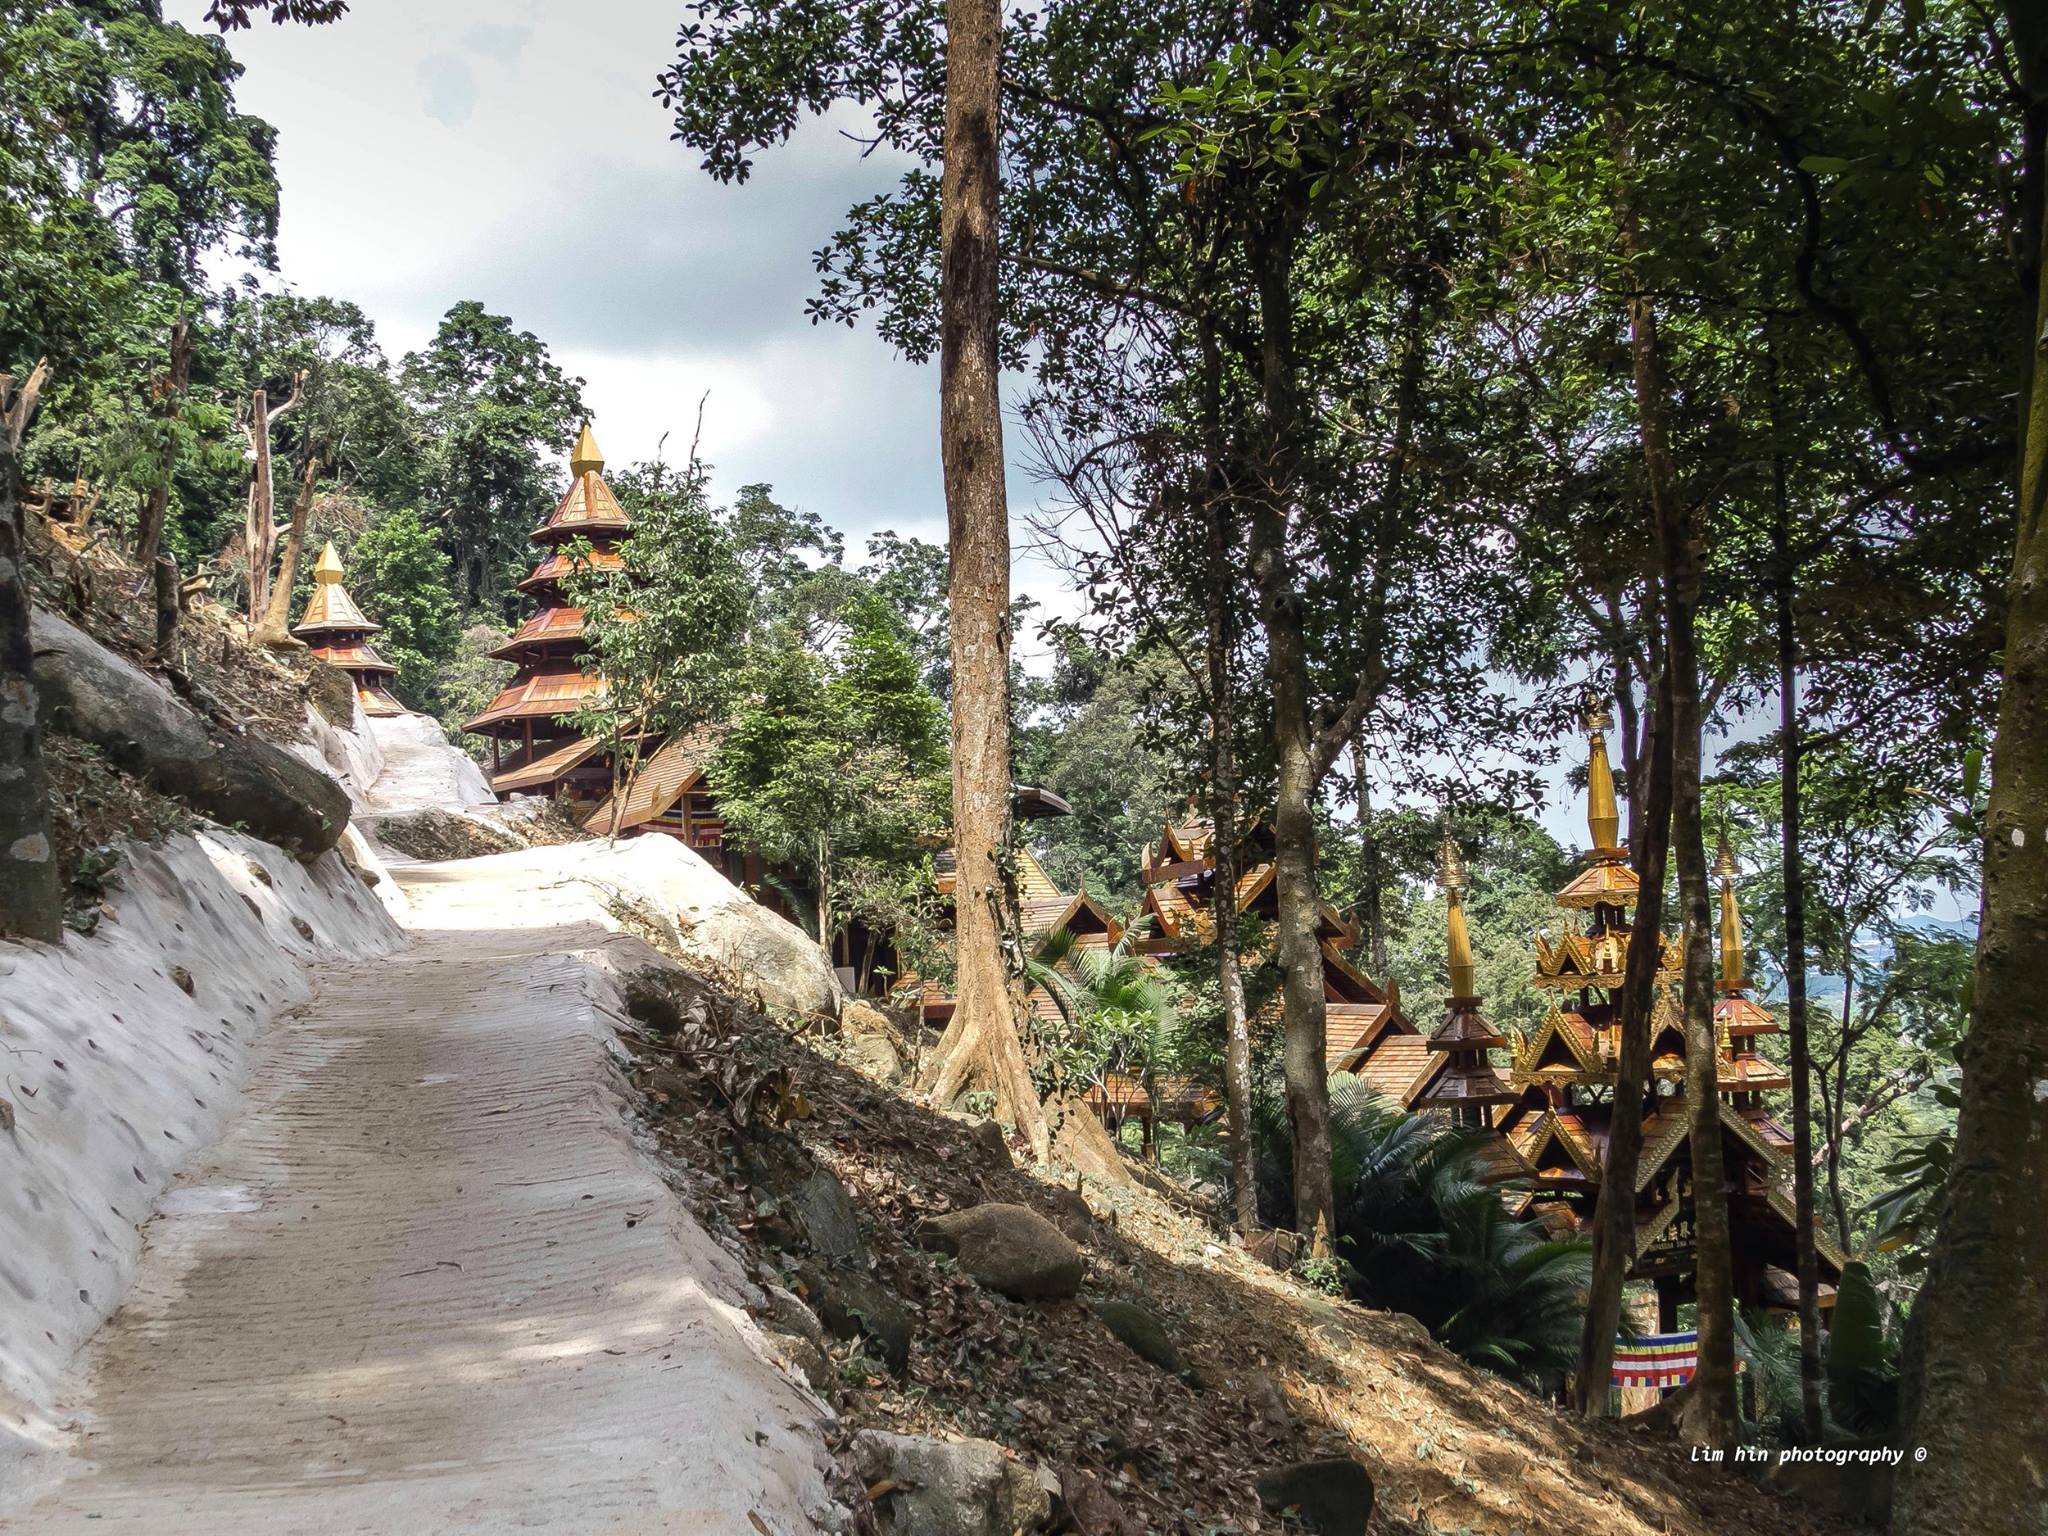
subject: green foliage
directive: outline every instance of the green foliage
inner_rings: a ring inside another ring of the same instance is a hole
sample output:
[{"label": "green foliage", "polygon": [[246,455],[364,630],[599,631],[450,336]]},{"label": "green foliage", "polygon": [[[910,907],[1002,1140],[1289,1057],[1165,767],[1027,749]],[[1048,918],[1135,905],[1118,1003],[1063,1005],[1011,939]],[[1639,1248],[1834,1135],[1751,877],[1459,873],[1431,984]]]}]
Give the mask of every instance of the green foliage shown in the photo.
[{"label": "green foliage", "polygon": [[1183,1070],[1177,1049],[1181,1015],[1171,978],[1141,952],[1142,925],[1132,925],[1111,949],[1078,948],[1070,931],[1063,928],[1045,937],[1027,963],[1027,975],[1053,998],[1062,1015],[1062,1027],[1041,1032],[1046,1070],[1070,1088],[1099,1085],[1114,1073],[1140,1078],[1150,1092],[1158,1074]]},{"label": "green foliage", "polygon": [[374,642],[381,654],[399,668],[394,685],[401,698],[416,708],[431,710],[440,669],[455,657],[463,632],[450,587],[450,561],[425,524],[411,509],[399,509],[376,516],[349,550],[349,577],[354,594],[367,615],[384,627]]},{"label": "green foliage", "polygon": [[705,497],[702,473],[694,468],[673,480],[654,479],[635,506],[635,535],[619,545],[621,564],[614,569],[590,566],[588,541],[576,540],[567,550],[579,563],[563,583],[567,597],[584,612],[583,633],[590,660],[606,682],[606,692],[573,715],[577,730],[611,743],[623,757],[643,735],[656,743],[722,719],[734,695],[742,662],[753,589]]},{"label": "green foliage", "polygon": [[1884,1307],[1867,1265],[1853,1261],[1843,1268],[1830,1321],[1825,1363],[1828,1411],[1833,1420],[1859,1436],[1885,1434],[1892,1429],[1897,1410],[1897,1358],[1884,1327]]},{"label": "green foliage", "polygon": [[[1331,1080],[1331,1125],[1340,1254],[1352,1272],[1349,1289],[1359,1300],[1414,1316],[1460,1357],[1536,1389],[1553,1392],[1576,1365],[1590,1257],[1586,1243],[1551,1239],[1538,1224],[1510,1216],[1499,1190],[1480,1170],[1481,1138],[1454,1129],[1439,1117],[1407,1114],[1342,1073]],[[1258,1120],[1261,1219],[1284,1226],[1290,1204],[1291,1158],[1278,1105],[1268,1101]]]},{"label": "green foliage", "polygon": [[547,513],[557,484],[544,456],[560,453],[585,415],[580,380],[564,375],[541,340],[471,300],[451,306],[425,350],[407,355],[401,367],[401,386],[419,414],[424,482],[458,573],[460,600],[466,608],[504,601],[528,556],[527,534]]},{"label": "green foliage", "polygon": [[471,622],[463,628],[452,656],[436,675],[433,691],[438,715],[445,732],[480,762],[488,762],[488,744],[484,738],[463,734],[460,724],[482,712],[513,675],[513,664],[490,656],[489,652],[504,642],[505,635],[492,624]]},{"label": "green foliage", "polygon": [[1059,632],[1052,676],[1042,683],[1031,680],[1013,694],[1024,722],[1016,733],[1012,773],[1021,782],[1047,787],[1068,801],[1074,814],[1031,822],[1022,829],[1049,875],[1065,889],[1084,889],[1124,917],[1139,899],[1139,856],[1178,805],[1171,784],[1171,768],[1153,742],[1147,723],[1160,715],[1159,697],[1185,685],[1161,657],[1120,659],[1101,654],[1076,633]]},{"label": "green foliage", "polygon": [[885,530],[870,537],[867,544],[868,561],[857,573],[902,622],[909,633],[920,672],[928,687],[942,700],[950,696],[949,557],[945,547]]},{"label": "green foliage", "polygon": [[844,614],[845,636],[834,655],[812,652],[790,629],[777,630],[753,653],[741,693],[709,768],[730,835],[809,874],[828,939],[850,909],[835,899],[839,872],[852,859],[899,867],[917,860],[919,840],[945,825],[948,800],[946,734],[942,708],[919,679],[916,660],[887,607],[869,593],[854,597]]}]

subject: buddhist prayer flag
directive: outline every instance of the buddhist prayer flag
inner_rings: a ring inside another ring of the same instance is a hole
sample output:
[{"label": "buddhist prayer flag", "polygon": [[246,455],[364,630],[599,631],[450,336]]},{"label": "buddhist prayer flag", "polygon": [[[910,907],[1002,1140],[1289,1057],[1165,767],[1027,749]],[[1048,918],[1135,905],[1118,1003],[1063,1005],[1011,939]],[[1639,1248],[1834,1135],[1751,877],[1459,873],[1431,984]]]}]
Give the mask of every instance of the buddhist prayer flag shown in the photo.
[{"label": "buddhist prayer flag", "polygon": [[1633,1341],[1617,1340],[1613,1359],[1612,1378],[1615,1385],[1624,1388],[1677,1388],[1688,1382],[1696,1367],[1697,1332],[1686,1332],[1644,1336]]}]

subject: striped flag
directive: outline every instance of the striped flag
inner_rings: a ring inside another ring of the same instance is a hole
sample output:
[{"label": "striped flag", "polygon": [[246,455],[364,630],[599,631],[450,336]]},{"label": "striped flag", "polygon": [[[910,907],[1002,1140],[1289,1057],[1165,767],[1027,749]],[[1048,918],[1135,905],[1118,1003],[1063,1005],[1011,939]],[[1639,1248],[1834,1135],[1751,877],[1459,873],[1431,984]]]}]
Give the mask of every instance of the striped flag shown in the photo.
[{"label": "striped flag", "polygon": [[1696,1366],[1697,1332],[1686,1332],[1643,1336],[1633,1341],[1617,1340],[1613,1359],[1612,1378],[1615,1385],[1624,1388],[1674,1388],[1686,1385]]}]

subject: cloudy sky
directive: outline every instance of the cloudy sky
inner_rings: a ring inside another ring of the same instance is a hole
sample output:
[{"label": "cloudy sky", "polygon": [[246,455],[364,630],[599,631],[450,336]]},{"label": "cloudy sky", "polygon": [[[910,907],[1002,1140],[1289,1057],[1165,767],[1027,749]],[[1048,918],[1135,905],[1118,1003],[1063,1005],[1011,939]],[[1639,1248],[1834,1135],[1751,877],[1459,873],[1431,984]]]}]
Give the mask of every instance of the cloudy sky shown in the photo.
[{"label": "cloudy sky", "polygon": [[[355,0],[343,21],[323,29],[259,25],[230,39],[246,70],[237,99],[280,130],[282,280],[301,291],[353,299],[370,314],[392,359],[425,343],[450,305],[472,298],[543,338],[565,369],[583,378],[600,445],[614,464],[654,457],[664,433],[670,463],[686,454],[700,398],[705,398],[702,449],[721,493],[758,480],[844,531],[854,556],[879,528],[943,541],[935,368],[906,364],[869,331],[811,327],[802,308],[815,286],[811,258],[851,204],[894,183],[897,166],[869,158],[831,122],[810,122],[790,144],[763,154],[745,187],[720,186],[698,170],[695,155],[669,141],[670,119],[651,95],[655,73],[673,59],[678,0]],[[1015,584],[1055,614],[1075,607],[1058,574],[1031,556],[1020,524]],[[1570,844],[1583,839],[1582,812],[1557,766],[1542,820]],[[1028,508],[1036,499],[1012,435],[1011,504]],[[169,0],[168,14],[198,29],[206,0]],[[1018,649],[1042,665],[1043,648],[1027,634]]]},{"label": "cloudy sky", "polygon": [[[280,130],[282,279],[300,291],[350,298],[369,312],[392,359],[424,343],[450,304],[472,298],[542,338],[566,370],[583,378],[600,444],[613,464],[653,457],[664,434],[671,463],[686,454],[700,398],[705,398],[702,447],[721,493],[758,480],[846,532],[853,555],[877,528],[943,541],[935,369],[905,363],[870,331],[812,327],[802,309],[815,284],[810,258],[852,203],[892,184],[897,167],[869,158],[830,122],[812,122],[788,145],[763,155],[745,187],[717,185],[669,135],[669,117],[651,95],[655,73],[673,59],[677,0],[357,0],[339,24],[313,29],[259,25],[229,40],[246,69],[237,99]],[[1057,577],[1026,559],[1018,586],[1065,610]],[[169,13],[196,29],[206,0],[173,0]],[[1034,488],[1013,470],[1012,500],[1028,504]]]}]

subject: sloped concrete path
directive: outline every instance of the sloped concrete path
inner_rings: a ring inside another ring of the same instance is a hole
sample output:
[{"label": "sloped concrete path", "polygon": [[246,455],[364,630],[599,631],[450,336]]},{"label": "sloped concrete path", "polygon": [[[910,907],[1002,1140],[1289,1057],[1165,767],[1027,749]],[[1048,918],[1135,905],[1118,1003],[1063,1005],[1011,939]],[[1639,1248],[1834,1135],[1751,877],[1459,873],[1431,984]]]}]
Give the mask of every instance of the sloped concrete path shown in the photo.
[{"label": "sloped concrete path", "polygon": [[383,961],[323,968],[312,1000],[278,1023],[258,1055],[247,1113],[159,1204],[131,1295],[88,1348],[75,1400],[80,1432],[72,1474],[0,1526],[6,1532],[299,1533],[582,1532],[797,1533],[827,1513],[815,1405],[755,1352],[734,1301],[744,1278],[680,1207],[627,1135],[604,1050],[608,983],[590,957],[627,941],[601,927],[586,887],[562,877],[559,849],[406,870],[415,946]]}]

